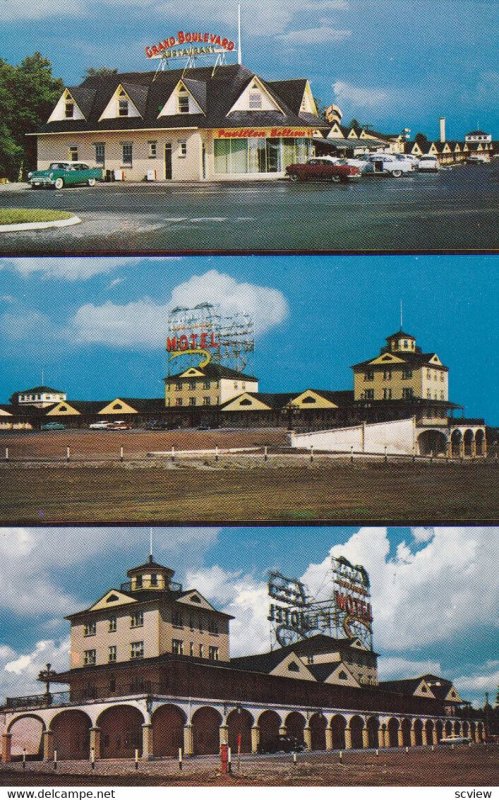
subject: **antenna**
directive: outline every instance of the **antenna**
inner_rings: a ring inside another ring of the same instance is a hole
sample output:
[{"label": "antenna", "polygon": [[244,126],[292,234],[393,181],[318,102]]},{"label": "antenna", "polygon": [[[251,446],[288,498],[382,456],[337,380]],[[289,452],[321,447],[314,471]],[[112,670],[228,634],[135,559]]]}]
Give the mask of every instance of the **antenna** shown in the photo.
[{"label": "antenna", "polygon": [[242,5],[238,4],[238,52],[237,56],[238,60],[238,65],[242,65],[242,56],[241,33],[241,6]]},{"label": "antenna", "polygon": [[150,540],[149,555],[149,559],[151,563],[153,560],[153,530],[154,529],[150,528]]},{"label": "antenna", "polygon": [[403,302],[404,301],[400,300],[400,329],[402,332],[403,328]]}]

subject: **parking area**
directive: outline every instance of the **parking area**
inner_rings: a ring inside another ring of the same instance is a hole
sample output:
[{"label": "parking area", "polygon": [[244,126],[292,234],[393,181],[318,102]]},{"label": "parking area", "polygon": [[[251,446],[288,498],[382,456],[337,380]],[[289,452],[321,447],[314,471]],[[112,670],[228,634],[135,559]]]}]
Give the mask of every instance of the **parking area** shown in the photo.
[{"label": "parking area", "polygon": [[397,178],[385,176],[364,176],[353,184],[336,184],[320,182],[293,183],[286,180],[258,183],[127,184],[115,183],[70,187],[60,190],[33,190],[28,187],[0,187],[0,205],[4,207],[49,208],[74,212],[82,219],[82,224],[59,230],[3,233],[0,237],[0,253],[8,255],[69,253],[73,254],[251,252],[323,251],[330,252],[402,251],[409,252],[493,250],[499,246],[499,237],[495,223],[499,164],[460,166],[442,170],[436,174],[414,174]]}]

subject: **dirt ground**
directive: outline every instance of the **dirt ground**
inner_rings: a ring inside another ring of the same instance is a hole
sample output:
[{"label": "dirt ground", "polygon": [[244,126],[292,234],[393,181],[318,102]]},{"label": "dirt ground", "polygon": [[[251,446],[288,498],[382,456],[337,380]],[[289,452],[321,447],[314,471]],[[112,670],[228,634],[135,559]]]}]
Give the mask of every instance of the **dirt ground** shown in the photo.
[{"label": "dirt ground", "polygon": [[[375,462],[315,455],[312,462],[308,454],[284,454],[280,450],[286,439],[285,430],[148,432],[142,431],[106,432],[76,430],[44,433],[4,432],[0,437],[0,448],[8,446],[10,461],[0,461],[0,522],[90,523],[123,522],[197,523],[334,521],[339,522],[401,522],[492,521],[498,518],[498,469],[494,462],[433,463],[392,460]],[[269,446],[267,461],[263,451],[222,455],[185,456],[177,452],[182,449],[260,447]],[[146,452],[163,450],[169,453],[174,446],[175,457],[147,458]],[[119,460],[119,447],[124,446],[125,462]],[[70,446],[70,463],[65,463],[66,446]]]},{"label": "dirt ground", "polygon": [[454,749],[440,747],[433,752],[428,748],[410,749],[407,754],[402,750],[382,750],[377,757],[373,751],[344,753],[341,763],[338,752],[299,754],[296,766],[292,762],[292,755],[254,757],[242,756],[240,764],[234,759],[232,775],[222,776],[219,772],[219,761],[215,756],[185,760],[181,773],[174,759],[141,763],[136,772],[131,761],[99,761],[94,772],[88,762],[60,762],[56,772],[51,764],[28,763],[24,772],[20,762],[0,767],[0,785],[125,785],[260,786],[274,785],[307,786],[454,786],[496,787],[499,776],[497,746],[471,746],[459,746]]}]

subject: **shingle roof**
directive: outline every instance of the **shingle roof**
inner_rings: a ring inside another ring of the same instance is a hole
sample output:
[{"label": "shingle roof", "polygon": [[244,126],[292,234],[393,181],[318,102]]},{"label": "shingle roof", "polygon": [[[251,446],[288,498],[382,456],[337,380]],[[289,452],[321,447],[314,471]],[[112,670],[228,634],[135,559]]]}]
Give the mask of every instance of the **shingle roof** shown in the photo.
[{"label": "shingle roof", "polygon": [[21,394],[32,393],[65,393],[64,390],[56,389],[45,385],[41,385],[26,389],[17,391],[14,396],[17,396]]},{"label": "shingle roof", "polygon": [[[398,351],[392,354],[411,366],[428,366],[440,369],[444,371],[448,371],[447,367],[441,364],[429,363],[432,357],[438,354],[434,352],[427,353],[417,352],[400,352]],[[391,362],[387,362],[386,365],[382,363],[375,365],[371,364],[373,360],[379,357],[379,355],[358,363],[351,367],[355,370],[367,367],[371,368],[388,366],[386,367],[396,368],[398,364]],[[391,352],[387,350],[383,349],[380,354]]]},{"label": "shingle roof", "polygon": [[[208,378],[231,378],[246,381],[246,380],[255,381],[259,380],[255,376],[251,376],[236,370],[218,364],[210,363],[203,367],[198,366],[193,367]],[[164,381],[169,382],[177,379],[183,375],[188,368],[183,370],[183,371],[167,377]]]},{"label": "shingle roof", "polygon": [[[324,127],[323,120],[313,115],[300,116],[297,98],[304,81],[267,82],[258,78],[282,111],[241,111],[228,113],[240,95],[255,76],[254,72],[241,65],[219,66],[213,75],[212,67],[191,68],[184,76],[183,70],[169,70],[161,72],[135,72],[88,77],[79,87],[74,87],[69,91],[79,94],[86,111],[85,120],[66,119],[50,122],[42,126],[40,132],[55,132],[95,130],[123,130],[143,128],[196,128],[282,126],[297,128],[310,127]],[[205,113],[197,114],[181,114],[157,117],[181,78]],[[141,114],[141,118],[127,117],[100,120],[101,115],[120,84],[124,87]]]}]

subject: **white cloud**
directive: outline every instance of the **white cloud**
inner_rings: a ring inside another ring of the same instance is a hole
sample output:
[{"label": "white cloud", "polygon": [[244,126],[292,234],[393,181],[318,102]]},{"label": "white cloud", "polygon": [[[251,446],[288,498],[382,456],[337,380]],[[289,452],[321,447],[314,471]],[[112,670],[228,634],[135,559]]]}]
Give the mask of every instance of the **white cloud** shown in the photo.
[{"label": "white cloud", "polygon": [[402,657],[393,657],[387,656],[379,659],[378,668],[380,680],[404,679],[405,678],[418,677],[424,674],[430,674],[441,675],[442,671],[441,665],[439,661],[410,659]]},{"label": "white cloud", "polygon": [[148,297],[122,305],[109,301],[101,305],[89,303],[79,308],[70,323],[66,336],[80,343],[102,343],[117,347],[144,347],[159,348],[165,337],[167,317],[171,309],[178,305],[191,307],[203,302],[219,304],[221,313],[246,312],[253,318],[257,335],[282,322],[287,316],[288,306],[284,295],[277,290],[247,283],[239,283],[232,277],[213,269],[201,275],[195,276],[173,289],[170,300],[165,303],[159,303]]},{"label": "white cloud", "polygon": [[[20,696],[34,694],[42,694],[45,690],[44,685],[36,680],[37,675],[49,662],[55,671],[62,671],[68,669],[70,640],[68,636],[61,641],[49,640],[39,640],[30,652],[16,652],[9,648],[0,647],[0,696]],[[65,687],[54,684],[52,688],[53,691],[63,690]]]},{"label": "white cloud", "polygon": [[[59,0],[35,0],[35,2],[19,3],[18,0],[1,0],[0,5],[0,22],[18,22],[22,20],[39,20],[48,17],[60,16],[61,10],[61,5]],[[84,12],[85,4],[79,0],[65,0],[64,9],[64,14],[70,16],[81,16]]]},{"label": "white cloud", "polygon": [[428,542],[432,540],[434,536],[434,529],[430,527],[416,527],[411,530],[413,538],[416,543],[424,543]]},{"label": "white cloud", "polygon": [[355,86],[347,82],[338,80],[332,86],[336,103],[342,107],[352,108],[353,113],[355,109],[364,110],[383,110],[383,107],[392,102],[395,98],[394,92],[387,90],[388,89]]},{"label": "white cloud", "polygon": [[288,31],[287,33],[281,34],[277,37],[281,42],[291,45],[300,45],[317,44],[331,42],[340,42],[349,38],[352,34],[352,30],[336,29],[325,25],[320,27],[305,29]]},{"label": "white cloud", "polygon": [[11,268],[25,278],[35,274],[40,274],[43,278],[73,281],[80,280],[87,280],[97,275],[114,271],[119,268],[134,266],[144,259],[126,256],[117,258],[103,257],[60,257],[30,258],[6,258],[0,259],[0,269]]},{"label": "white cloud", "polygon": [[[499,683],[499,660],[489,660],[479,667],[473,670],[471,674],[457,677],[454,682],[459,692],[474,692],[483,697],[485,691],[491,693],[495,692]],[[494,703],[494,695],[489,699]]]}]

